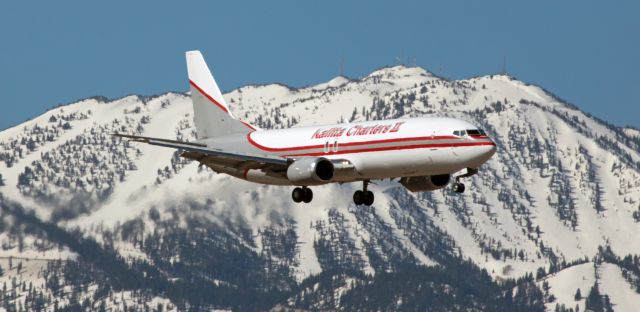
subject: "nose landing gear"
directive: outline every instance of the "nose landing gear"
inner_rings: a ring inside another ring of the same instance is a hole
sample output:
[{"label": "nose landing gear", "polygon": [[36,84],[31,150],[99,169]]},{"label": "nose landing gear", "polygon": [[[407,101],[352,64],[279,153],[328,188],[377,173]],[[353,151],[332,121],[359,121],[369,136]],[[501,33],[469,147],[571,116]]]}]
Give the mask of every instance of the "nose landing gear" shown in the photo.
[{"label": "nose landing gear", "polygon": [[369,206],[373,204],[374,200],[374,195],[372,191],[367,190],[367,187],[369,182],[370,181],[366,180],[364,181],[363,182],[363,190],[359,190],[355,192],[354,191],[353,200],[355,204],[356,205],[360,205],[365,204],[363,205]]},{"label": "nose landing gear", "polygon": [[466,178],[474,175],[478,173],[478,169],[476,168],[467,168],[467,172],[461,175],[459,175],[455,177],[455,181],[453,184],[453,191],[457,193],[463,193],[465,190],[465,185],[458,181],[462,178]]},{"label": "nose landing gear", "polygon": [[296,187],[292,192],[292,198],[294,202],[298,203],[302,202],[307,203],[311,202],[313,198],[313,194],[312,190],[306,187]]},{"label": "nose landing gear", "polygon": [[465,185],[462,183],[456,181],[453,185],[453,191],[457,193],[463,193],[465,190]]}]

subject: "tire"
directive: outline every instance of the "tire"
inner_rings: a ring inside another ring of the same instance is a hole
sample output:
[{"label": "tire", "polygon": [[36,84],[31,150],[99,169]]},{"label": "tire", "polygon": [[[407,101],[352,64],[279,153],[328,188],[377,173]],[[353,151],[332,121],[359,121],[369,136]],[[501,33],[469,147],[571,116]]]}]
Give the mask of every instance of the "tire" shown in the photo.
[{"label": "tire", "polygon": [[374,196],[373,192],[369,191],[367,191],[367,195],[364,199],[364,204],[367,206],[371,206],[373,204],[374,200]]},{"label": "tire", "polygon": [[309,188],[304,188],[302,189],[303,193],[303,197],[302,201],[305,203],[309,203],[312,201],[313,197],[313,193],[311,189]]},{"label": "tire", "polygon": [[455,183],[454,186],[454,192],[459,193],[463,193],[465,190],[465,185],[462,183]]},{"label": "tire", "polygon": [[354,191],[353,200],[355,205],[362,205],[364,201],[364,195],[363,191],[359,190],[355,192]]},{"label": "tire", "polygon": [[293,189],[292,194],[292,198],[294,202],[299,203],[303,200],[304,196],[304,193],[302,188],[297,187]]}]

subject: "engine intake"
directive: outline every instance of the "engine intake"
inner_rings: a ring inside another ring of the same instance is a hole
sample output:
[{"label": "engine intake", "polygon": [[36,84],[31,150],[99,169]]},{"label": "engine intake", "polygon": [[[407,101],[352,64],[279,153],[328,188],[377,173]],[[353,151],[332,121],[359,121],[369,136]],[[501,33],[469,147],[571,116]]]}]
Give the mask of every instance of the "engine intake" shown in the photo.
[{"label": "engine intake", "polygon": [[405,177],[400,180],[400,183],[411,192],[416,192],[431,191],[439,189],[445,187],[449,182],[450,178],[450,174],[445,174],[441,175],[428,176],[410,177]]},{"label": "engine intake", "polygon": [[287,178],[296,185],[307,185],[322,184],[331,181],[334,176],[334,166],[331,161],[323,157],[319,157],[317,158],[304,158],[294,161],[287,169]]}]

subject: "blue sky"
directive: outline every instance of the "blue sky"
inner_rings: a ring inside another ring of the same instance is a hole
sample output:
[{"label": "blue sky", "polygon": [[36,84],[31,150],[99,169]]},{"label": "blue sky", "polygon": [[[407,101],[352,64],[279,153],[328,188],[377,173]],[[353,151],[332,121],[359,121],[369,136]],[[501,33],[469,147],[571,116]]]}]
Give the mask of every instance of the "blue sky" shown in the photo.
[{"label": "blue sky", "polygon": [[130,94],[152,95],[170,91],[184,91],[188,88],[183,51],[194,49],[202,50],[223,90],[229,90],[246,84],[279,82],[296,87],[326,81],[339,74],[340,61],[343,57],[345,74],[353,78],[365,75],[379,67],[395,64],[400,57],[438,74],[457,79],[500,72],[505,56],[508,71],[520,80],[542,86],[586,111],[614,124],[640,127],[640,102],[636,91],[640,83],[640,1],[366,1],[236,1],[220,4],[213,1],[4,1],[0,6],[0,130],[43,113],[51,107],[95,95],[117,98]]}]

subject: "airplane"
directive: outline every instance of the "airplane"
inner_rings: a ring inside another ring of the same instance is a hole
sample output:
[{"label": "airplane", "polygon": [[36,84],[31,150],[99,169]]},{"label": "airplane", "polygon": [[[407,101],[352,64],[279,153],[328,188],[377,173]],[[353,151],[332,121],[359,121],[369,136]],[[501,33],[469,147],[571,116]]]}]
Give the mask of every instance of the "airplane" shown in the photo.
[{"label": "airplane", "polygon": [[374,194],[367,187],[372,180],[395,179],[411,192],[433,191],[451,184],[454,192],[463,193],[466,186],[459,180],[476,174],[480,166],[491,158],[496,150],[496,145],[484,131],[466,121],[450,118],[411,118],[357,122],[331,125],[305,126],[274,130],[260,129],[234,117],[200,51],[187,51],[186,58],[197,139],[193,142],[187,142],[117,133],[113,135],[137,142],[182,150],[181,156],[196,161],[218,173],[222,173],[251,182],[273,185],[294,186],[291,199],[296,203],[312,201],[313,193],[310,187],[331,183],[362,182],[363,187],[352,195],[354,204],[371,206],[374,201]]}]

